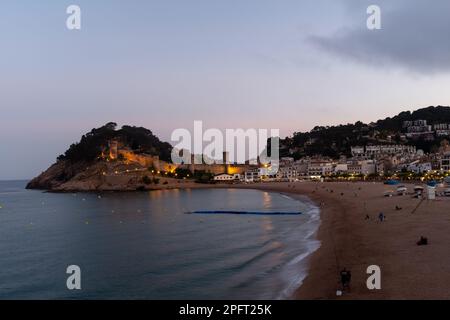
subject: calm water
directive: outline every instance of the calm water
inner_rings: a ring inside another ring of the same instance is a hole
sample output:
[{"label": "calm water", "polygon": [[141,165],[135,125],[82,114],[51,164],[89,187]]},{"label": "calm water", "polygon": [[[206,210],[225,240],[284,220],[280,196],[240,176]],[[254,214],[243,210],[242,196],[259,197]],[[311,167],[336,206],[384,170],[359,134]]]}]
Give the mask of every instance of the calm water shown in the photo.
[{"label": "calm water", "polygon": [[[281,194],[250,190],[217,189],[207,190],[177,190],[136,193],[76,194],[56,194],[24,190],[25,182],[0,182],[0,299],[47,299],[51,298],[74,299],[255,299],[287,298],[305,276],[305,256],[318,247],[318,242],[311,238],[319,223],[318,209],[305,202],[297,201]],[[201,215],[185,214],[186,210],[230,210],[302,211],[306,214],[296,216],[281,216]],[[73,264],[80,265],[82,272],[82,291],[69,291],[66,287],[66,267]]]}]

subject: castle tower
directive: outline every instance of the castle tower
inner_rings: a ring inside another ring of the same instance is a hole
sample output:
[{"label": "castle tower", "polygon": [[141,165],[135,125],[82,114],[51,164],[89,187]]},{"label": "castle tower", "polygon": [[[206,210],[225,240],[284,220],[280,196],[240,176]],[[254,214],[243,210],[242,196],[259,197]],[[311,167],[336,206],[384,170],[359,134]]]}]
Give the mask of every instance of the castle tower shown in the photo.
[{"label": "castle tower", "polygon": [[225,151],[223,153],[223,157],[222,161],[224,168],[224,172],[227,173],[229,172],[229,152]]}]

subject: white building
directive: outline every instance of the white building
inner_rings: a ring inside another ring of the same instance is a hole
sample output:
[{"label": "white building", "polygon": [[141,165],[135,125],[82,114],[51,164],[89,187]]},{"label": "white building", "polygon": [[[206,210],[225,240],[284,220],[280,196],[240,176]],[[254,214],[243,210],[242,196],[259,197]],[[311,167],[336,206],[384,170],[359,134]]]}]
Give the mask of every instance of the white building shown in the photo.
[{"label": "white building", "polygon": [[241,179],[240,174],[230,174],[222,173],[224,174],[219,174],[215,176],[214,177],[214,181],[237,181]]},{"label": "white building", "polygon": [[361,174],[365,175],[374,174],[376,171],[376,165],[374,161],[372,160],[364,160],[362,161],[350,161],[347,163],[348,169],[347,173],[356,174]]},{"label": "white building", "polygon": [[436,132],[436,135],[439,136],[449,136],[450,134],[450,124],[446,123],[442,123],[438,124],[435,124],[433,127]]},{"label": "white building", "polygon": [[376,173],[376,165],[374,161],[370,160],[366,161],[362,161],[361,164],[361,174],[368,175]]},{"label": "white building", "polygon": [[441,170],[446,171],[450,171],[450,153],[446,153],[440,160],[440,164]]},{"label": "white building", "polygon": [[420,163],[419,161],[414,161],[406,166],[407,171],[413,172],[416,173],[424,173],[428,172],[432,170],[432,164],[429,162]]},{"label": "white building", "polygon": [[416,147],[407,145],[372,145],[364,147],[358,146],[351,147],[351,152],[353,156],[375,157],[383,155],[408,154],[416,154]]},{"label": "white building", "polygon": [[336,173],[347,173],[348,171],[348,164],[346,163],[337,163],[334,169],[335,174]]},{"label": "white building", "polygon": [[244,181],[247,182],[253,182],[258,181],[260,180],[260,176],[259,172],[260,172],[258,168],[256,168],[244,172]]},{"label": "white building", "polygon": [[308,172],[309,160],[298,160],[293,165],[296,171],[298,176],[307,176]]},{"label": "white building", "polygon": [[427,120],[416,120],[414,121],[404,121],[403,126],[404,130],[405,129],[408,134],[418,134],[422,133],[431,132],[432,128],[432,126],[427,124]]},{"label": "white building", "polygon": [[296,181],[298,177],[297,171],[295,167],[293,166],[288,166],[284,167],[280,167],[276,175],[277,180],[288,181]]},{"label": "white building", "polygon": [[308,167],[308,176],[312,177],[317,176],[326,176],[330,175],[333,171],[333,164],[329,162],[311,162]]},{"label": "white building", "polygon": [[351,147],[351,152],[352,156],[360,156],[364,155],[365,151],[364,147],[360,146],[353,146],[355,147]]}]

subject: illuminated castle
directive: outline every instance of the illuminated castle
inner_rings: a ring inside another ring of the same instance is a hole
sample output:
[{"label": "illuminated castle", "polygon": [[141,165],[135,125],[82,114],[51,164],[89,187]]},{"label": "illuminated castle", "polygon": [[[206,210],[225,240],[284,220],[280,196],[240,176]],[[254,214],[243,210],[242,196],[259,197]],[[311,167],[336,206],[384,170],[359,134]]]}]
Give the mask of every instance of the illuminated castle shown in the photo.
[{"label": "illuminated castle", "polygon": [[[143,153],[137,153],[129,148],[124,146],[116,140],[110,140],[108,144],[109,150],[109,159],[114,160],[120,158],[128,164],[135,163],[147,168],[153,168],[157,171],[162,171],[173,172],[178,168],[188,169],[192,174],[196,171],[203,171],[207,173],[211,173],[215,175],[224,173],[231,174],[242,174],[254,166],[247,164],[234,164],[230,163],[229,152],[223,152],[222,157],[222,161],[212,164],[208,164],[204,163],[204,156],[191,154],[190,156],[191,160],[191,164],[174,164],[159,159],[159,156],[151,155]],[[201,162],[198,164],[195,162]]]}]

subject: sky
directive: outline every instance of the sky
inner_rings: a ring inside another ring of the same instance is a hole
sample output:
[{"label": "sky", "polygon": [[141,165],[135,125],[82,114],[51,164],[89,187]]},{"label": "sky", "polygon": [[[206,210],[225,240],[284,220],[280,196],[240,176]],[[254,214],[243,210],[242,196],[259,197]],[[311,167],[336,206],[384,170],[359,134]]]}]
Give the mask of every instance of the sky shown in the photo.
[{"label": "sky", "polygon": [[[178,128],[192,129],[194,120],[201,120],[205,128],[231,128],[280,129],[282,138],[297,131],[308,131],[317,125],[332,125],[359,121],[370,122],[408,110],[434,105],[450,105],[450,21],[447,16],[450,11],[450,1],[434,0],[432,6],[425,0],[280,0],[177,0],[142,1],[72,0],[2,0],[0,6],[0,180],[32,178],[45,169],[74,142],[79,141],[81,135],[110,121],[149,128],[162,139],[169,142],[172,131]],[[81,30],[67,30],[66,25],[66,8],[73,3],[81,7]],[[366,25],[368,5],[377,4],[381,10],[381,30],[369,30]]]}]

